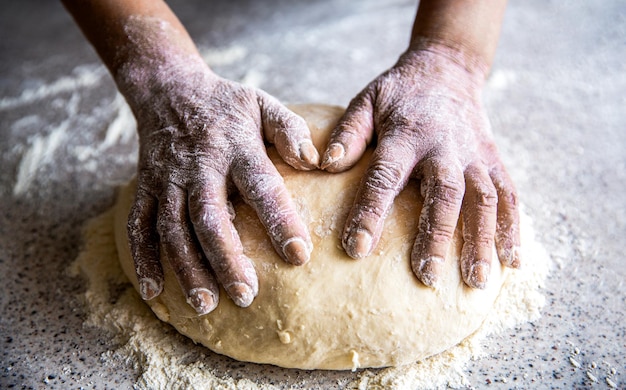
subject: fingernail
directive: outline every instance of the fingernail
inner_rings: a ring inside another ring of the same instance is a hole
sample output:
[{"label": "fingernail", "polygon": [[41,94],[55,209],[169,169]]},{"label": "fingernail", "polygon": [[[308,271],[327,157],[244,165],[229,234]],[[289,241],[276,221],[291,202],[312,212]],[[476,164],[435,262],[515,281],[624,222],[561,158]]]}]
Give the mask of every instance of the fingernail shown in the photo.
[{"label": "fingernail", "polygon": [[349,235],[347,240],[345,249],[350,256],[356,259],[359,259],[366,256],[370,254],[372,243],[372,237],[366,230],[359,229]]},{"label": "fingernail", "polygon": [[162,292],[163,286],[153,279],[149,278],[142,278],[139,282],[139,286],[140,294],[143,300],[150,300],[156,297]]},{"label": "fingernail", "polygon": [[309,165],[315,167],[319,166],[319,161],[320,157],[317,150],[310,140],[306,140],[302,142],[301,141],[299,150],[300,154],[300,159]]},{"label": "fingernail", "polygon": [[438,275],[440,275],[441,269],[445,261],[443,257],[437,256],[430,256],[420,260],[417,274],[424,285],[435,288],[438,287]]},{"label": "fingernail", "polygon": [[194,308],[199,315],[207,314],[214,310],[217,307],[218,301],[217,297],[209,290],[205,288],[195,288],[190,291],[187,299],[187,303]]},{"label": "fingernail", "polygon": [[322,166],[324,168],[330,165],[343,158],[345,154],[345,149],[342,144],[336,143],[332,143],[328,148],[325,154],[324,160]]},{"label": "fingernail", "polygon": [[228,291],[229,295],[235,304],[240,307],[246,307],[250,306],[255,296],[253,291],[251,287],[241,282],[237,282],[225,287],[225,289]]},{"label": "fingernail", "polygon": [[283,252],[285,256],[289,262],[296,265],[300,265],[304,264],[310,260],[311,248],[306,244],[304,240],[298,237],[293,237],[285,242],[283,246]]},{"label": "fingernail", "polygon": [[479,289],[483,289],[486,287],[488,279],[490,272],[490,264],[485,261],[477,261],[471,265],[469,271],[466,282],[471,287]]}]

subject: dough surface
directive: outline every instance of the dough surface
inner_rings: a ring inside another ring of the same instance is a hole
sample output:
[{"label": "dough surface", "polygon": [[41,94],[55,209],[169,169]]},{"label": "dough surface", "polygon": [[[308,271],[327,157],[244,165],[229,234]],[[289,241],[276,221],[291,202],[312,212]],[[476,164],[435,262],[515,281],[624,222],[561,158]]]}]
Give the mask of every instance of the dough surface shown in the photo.
[{"label": "dough surface", "polygon": [[[350,259],[341,248],[340,234],[359,182],[367,166],[371,149],[353,169],[340,174],[296,171],[283,162],[271,146],[268,153],[282,175],[303,219],[308,225],[314,247],[310,262],[298,267],[287,264],[278,257],[254,211],[240,199],[232,200],[236,213],[235,223],[246,253],[255,264],[259,280],[259,294],[249,308],[239,308],[221,291],[219,306],[212,312],[199,318],[188,304],[167,261],[163,262],[166,280],[164,293],[148,303],[158,318],[171,324],[181,333],[216,352],[243,361],[272,364],[290,368],[335,370],[404,365],[437,354],[456,345],[477,330],[490,313],[506,276],[495,254],[488,286],[485,290],[473,290],[465,286],[461,278],[458,261],[462,243],[458,228],[447,256],[440,289],[434,290],[423,286],[412,273],[409,261],[422,202],[416,183],[411,182],[398,197],[386,221],[383,236],[373,254],[361,260]],[[127,240],[126,227],[128,212],[133,201],[134,186],[132,182],[121,190],[116,207],[115,224],[116,243],[122,268],[134,286],[138,288]],[[319,105],[304,105],[290,107],[308,121],[318,150],[322,150],[336,121],[343,112],[342,108]]]}]

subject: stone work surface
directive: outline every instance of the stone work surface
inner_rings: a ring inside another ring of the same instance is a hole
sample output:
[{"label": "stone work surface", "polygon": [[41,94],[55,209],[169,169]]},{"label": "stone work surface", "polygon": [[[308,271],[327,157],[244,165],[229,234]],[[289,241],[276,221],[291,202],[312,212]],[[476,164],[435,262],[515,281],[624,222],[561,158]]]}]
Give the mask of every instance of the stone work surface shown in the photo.
[{"label": "stone work surface", "polygon": [[[551,272],[544,291],[547,301],[540,319],[489,338],[486,356],[467,365],[468,386],[503,388],[626,388],[626,305],[624,251],[626,244],[626,63],[623,56],[626,51],[626,6],[619,0],[553,2],[515,0],[509,4],[495,65],[484,96],[499,146],[541,242],[552,256]],[[105,360],[106,352],[115,349],[118,339],[82,324],[87,316],[80,297],[85,288],[83,280],[67,272],[81,248],[81,228],[86,220],[106,210],[114,200],[116,186],[133,176],[137,147],[132,116],[104,67],[58,2],[30,0],[0,4],[0,275],[0,388],[131,388],[139,369],[120,360]],[[394,63],[407,42],[416,2],[328,0],[292,2],[286,0],[186,2],[179,0],[169,2],[195,39],[206,59],[221,76],[261,87],[285,102],[319,102],[344,105],[371,79]],[[289,388],[338,387],[357,379],[362,372],[310,372],[263,366],[255,368],[209,353],[203,358],[222,374]],[[190,357],[201,352],[189,341]]]}]

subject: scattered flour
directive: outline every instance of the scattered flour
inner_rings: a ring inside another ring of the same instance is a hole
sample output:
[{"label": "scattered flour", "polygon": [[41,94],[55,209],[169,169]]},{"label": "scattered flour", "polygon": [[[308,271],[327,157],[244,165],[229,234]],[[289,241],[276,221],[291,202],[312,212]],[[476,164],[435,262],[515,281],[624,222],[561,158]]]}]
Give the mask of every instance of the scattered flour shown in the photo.
[{"label": "scattered flour", "polygon": [[248,54],[248,51],[246,47],[239,45],[234,45],[232,46],[220,49],[207,48],[203,47],[199,49],[202,57],[205,61],[211,67],[225,65],[230,65],[245,58]]},{"label": "scattered flour", "polygon": [[50,163],[54,153],[66,137],[67,121],[63,121],[61,124],[46,135],[37,135],[33,137],[28,148],[24,153],[18,167],[16,181],[13,188],[13,194],[17,196],[25,193],[31,186],[38,170],[42,165]]},{"label": "scattered flour", "polygon": [[18,96],[14,97],[4,97],[0,99],[0,111],[1,111],[30,104],[50,98],[62,93],[71,92],[75,91],[80,88],[86,88],[98,86],[107,72],[106,68],[102,65],[95,65],[90,64],[78,66],[73,70],[72,75],[64,76],[49,84],[44,84],[34,88],[26,89]]},{"label": "scattered flour", "polygon": [[[67,116],[59,123],[53,126],[49,126],[49,132],[46,134],[38,134],[31,138],[30,142],[30,146],[24,153],[18,167],[16,182],[13,188],[13,193],[17,196],[26,192],[32,184],[36,176],[37,172],[43,165],[52,163],[55,151],[67,141],[68,134],[68,130],[73,119],[78,112],[78,106],[80,99],[79,94],[74,91],[65,105]],[[24,126],[24,121],[17,121],[18,125]],[[38,125],[40,123],[30,121]]]},{"label": "scattered flour", "polygon": [[487,81],[487,86],[493,90],[505,90],[518,81],[518,76],[515,72],[510,70],[496,69],[489,77]]},{"label": "scattered flour", "polygon": [[[273,389],[285,379],[272,376],[274,371],[263,366],[246,363],[238,364],[237,378],[246,375],[246,379],[237,379],[215,369],[210,363],[212,352],[206,350],[206,355],[192,356],[181,340],[181,336],[156,318],[127,281],[119,265],[115,248],[113,211],[109,210],[88,222],[84,231],[85,242],[83,250],[69,270],[76,276],[82,273],[88,281],[88,288],[83,297],[89,312],[86,325],[107,331],[113,335],[119,347],[103,356],[103,362],[122,361],[134,367],[140,374],[135,387],[141,389],[159,388],[176,389],[182,388],[231,389]],[[548,271],[549,260],[545,250],[534,240],[529,221],[522,237],[522,252],[525,263],[523,269],[511,273],[494,307],[494,315],[473,335],[457,346],[437,356],[411,365],[382,369],[340,373],[343,383],[337,380],[337,372],[311,371],[309,376],[319,378],[328,378],[328,386],[352,389],[410,389],[460,387],[471,386],[464,371],[466,363],[484,354],[482,344],[487,336],[539,317],[544,298],[540,291]],[[292,381],[280,387],[298,388],[307,384]]]},{"label": "scattered flour", "polygon": [[13,146],[9,153],[15,156],[15,161],[19,161],[16,167],[12,191],[14,196],[28,195],[32,188],[45,188],[47,183],[59,179],[54,174],[61,174],[58,165],[68,166],[73,171],[99,172],[103,162],[102,156],[106,156],[108,167],[111,163],[133,165],[137,159],[134,153],[108,153],[121,145],[136,149],[136,127],[134,118],[122,95],[117,93],[113,99],[105,98],[99,104],[88,111],[84,110],[85,91],[93,91],[102,84],[107,69],[100,65],[82,65],[75,68],[70,75],[63,76],[56,80],[24,91],[19,96],[0,98],[0,111],[45,103],[47,108],[40,113],[18,118],[11,123],[9,130],[12,134],[32,134],[21,138]]}]

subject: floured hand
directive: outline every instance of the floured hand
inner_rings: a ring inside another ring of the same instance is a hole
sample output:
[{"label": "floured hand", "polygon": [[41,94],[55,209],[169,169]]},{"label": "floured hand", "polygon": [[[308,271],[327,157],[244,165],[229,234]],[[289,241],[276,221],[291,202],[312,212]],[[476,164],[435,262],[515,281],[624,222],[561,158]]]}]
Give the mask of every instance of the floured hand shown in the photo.
[{"label": "floured hand", "polygon": [[318,166],[319,158],[304,120],[291,112],[266,93],[217,77],[202,61],[186,60],[183,66],[170,67],[150,84],[149,93],[132,105],[137,118],[140,138],[140,157],[136,200],[129,217],[129,237],[142,297],[148,300],[158,295],[163,287],[163,273],[159,258],[160,247],[175,272],[189,303],[200,314],[208,313],[217,306],[220,283],[236,304],[243,307],[250,305],[258,290],[257,276],[250,260],[244,255],[239,237],[232,223],[233,214],[228,199],[229,191],[236,190],[255,210],[266,228],[276,250],[285,261],[298,265],[308,261],[312,246],[307,228],[301,221],[279,174],[265,153],[264,138],[274,144],[285,161],[299,169],[312,169]]},{"label": "floured hand", "polygon": [[368,85],[350,104],[346,113],[334,131],[322,161],[322,168],[334,172],[346,170],[358,160],[376,132],[377,146],[368,170],[362,181],[343,233],[342,243],[347,253],[354,258],[365,257],[373,251],[381,234],[385,218],[396,196],[411,178],[420,179],[422,193],[425,199],[419,222],[419,230],[411,256],[412,269],[419,279],[428,286],[436,286],[440,268],[460,216],[462,222],[464,243],[460,265],[463,278],[470,287],[483,288],[487,282],[494,239],[500,261],[506,266],[519,267],[517,249],[519,245],[518,208],[515,189],[498,155],[487,117],[480,101],[480,95],[486,71],[467,70],[457,52],[442,45],[434,45],[407,51],[395,66]]},{"label": "floured hand", "polygon": [[189,304],[201,315],[216,308],[220,283],[236,304],[243,307],[250,305],[258,291],[258,280],[253,266],[243,253],[240,239],[233,225],[228,195],[230,190],[237,190],[255,210],[266,229],[276,250],[282,258],[295,265],[308,262],[312,246],[307,228],[300,220],[280,175],[267,156],[263,140],[274,143],[278,152],[286,162],[299,169],[316,169],[320,158],[313,145],[305,122],[264,92],[219,78],[207,66],[186,30],[165,2],[150,0],[94,0],[90,1],[64,0],[66,6],[113,75],[119,89],[131,107],[138,124],[140,150],[137,195],[129,216],[128,234],[142,297],[148,300],[158,296],[163,289],[164,279],[160,256],[161,249],[173,269]]}]

